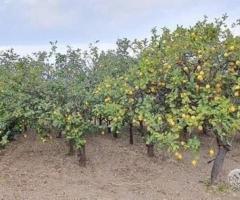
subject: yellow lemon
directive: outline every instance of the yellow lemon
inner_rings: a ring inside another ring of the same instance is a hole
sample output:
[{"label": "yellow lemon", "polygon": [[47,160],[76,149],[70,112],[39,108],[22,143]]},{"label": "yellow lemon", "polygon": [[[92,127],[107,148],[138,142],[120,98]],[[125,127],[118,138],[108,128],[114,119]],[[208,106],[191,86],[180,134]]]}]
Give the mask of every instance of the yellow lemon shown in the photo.
[{"label": "yellow lemon", "polygon": [[210,89],[210,85],[208,83],[206,86],[206,89]]},{"label": "yellow lemon", "polygon": [[235,47],[233,45],[229,47],[229,50],[234,51]]},{"label": "yellow lemon", "polygon": [[202,75],[198,75],[197,78],[198,80],[202,81],[203,80],[203,76]]},{"label": "yellow lemon", "polygon": [[219,84],[218,82],[216,85],[216,88],[220,88],[221,86],[220,82]]},{"label": "yellow lemon", "polygon": [[197,161],[196,160],[192,160],[191,164],[195,167],[197,165]]},{"label": "yellow lemon", "polygon": [[214,99],[215,101],[216,99],[216,101],[220,99],[220,97],[219,96],[215,96]]},{"label": "yellow lemon", "polygon": [[235,106],[231,106],[229,110],[231,112],[235,112],[236,110]]},{"label": "yellow lemon", "polygon": [[238,59],[236,62],[236,65],[240,66],[240,61]]},{"label": "yellow lemon", "polygon": [[202,131],[203,130],[203,126],[201,124],[199,127],[198,125],[198,130]]},{"label": "yellow lemon", "polygon": [[239,95],[239,91],[236,91],[234,94],[235,97],[238,97]]},{"label": "yellow lemon", "polygon": [[211,157],[214,156],[215,153],[213,149],[210,149],[209,152],[209,154]]},{"label": "yellow lemon", "polygon": [[200,71],[200,73],[199,74],[203,76],[204,75],[204,71]]},{"label": "yellow lemon", "polygon": [[133,93],[130,89],[128,92],[129,95],[132,95]]},{"label": "yellow lemon", "polygon": [[191,116],[191,119],[194,120],[197,118],[195,116]]},{"label": "yellow lemon", "polygon": [[240,90],[240,86],[238,84],[235,88],[235,90]]},{"label": "yellow lemon", "polygon": [[186,118],[186,115],[184,114],[182,114],[182,118]]},{"label": "yellow lemon", "polygon": [[184,146],[185,144],[185,142],[183,141],[181,141],[181,145]]},{"label": "yellow lemon", "polygon": [[103,101],[108,102],[111,100],[110,97],[106,97],[108,98],[104,98],[106,99]]},{"label": "yellow lemon", "polygon": [[182,160],[183,158],[184,157],[180,154],[178,154],[177,158],[178,160]]},{"label": "yellow lemon", "polygon": [[143,116],[141,115],[139,116],[138,117],[139,121],[142,121],[143,120]]},{"label": "yellow lemon", "polygon": [[174,120],[173,119],[169,119],[168,121],[171,126],[174,126],[175,124]]}]

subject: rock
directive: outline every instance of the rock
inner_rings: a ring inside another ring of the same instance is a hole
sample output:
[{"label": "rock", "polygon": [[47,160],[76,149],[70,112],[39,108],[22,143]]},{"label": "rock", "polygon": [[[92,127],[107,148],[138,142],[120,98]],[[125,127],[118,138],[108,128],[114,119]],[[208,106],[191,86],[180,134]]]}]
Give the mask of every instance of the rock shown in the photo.
[{"label": "rock", "polygon": [[240,169],[235,169],[231,171],[228,175],[228,181],[231,187],[235,190],[240,190]]}]

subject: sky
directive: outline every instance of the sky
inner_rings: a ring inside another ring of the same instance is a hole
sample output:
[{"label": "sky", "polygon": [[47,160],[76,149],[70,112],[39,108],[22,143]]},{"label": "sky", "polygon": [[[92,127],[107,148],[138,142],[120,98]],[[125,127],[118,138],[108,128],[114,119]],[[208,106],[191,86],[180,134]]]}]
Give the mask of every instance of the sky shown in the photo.
[{"label": "sky", "polygon": [[[66,45],[70,45],[74,47],[86,48],[90,43],[100,39],[100,48],[104,49],[113,48],[117,39],[126,37],[131,39],[136,38],[141,39],[150,35],[150,30],[155,26],[159,28],[166,26],[173,29],[177,24],[187,26],[193,25],[196,21],[201,20],[205,14],[211,19],[222,16],[225,12],[229,15],[229,24],[240,18],[240,0],[0,0],[0,50],[14,48],[19,54],[26,54],[40,50],[45,50],[49,48],[49,42],[57,40],[59,48],[63,50]],[[236,33],[240,33],[238,29]]]}]

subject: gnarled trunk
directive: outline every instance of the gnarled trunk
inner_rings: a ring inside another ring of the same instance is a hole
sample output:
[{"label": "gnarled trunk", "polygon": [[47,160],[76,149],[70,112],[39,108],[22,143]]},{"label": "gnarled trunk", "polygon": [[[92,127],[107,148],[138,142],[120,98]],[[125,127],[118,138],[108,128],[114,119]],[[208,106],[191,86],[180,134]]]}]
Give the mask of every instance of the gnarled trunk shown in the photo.
[{"label": "gnarled trunk", "polygon": [[217,182],[218,176],[220,173],[222,169],[224,161],[226,155],[229,150],[229,147],[226,145],[222,144],[219,139],[217,139],[218,149],[218,153],[215,159],[214,158],[214,162],[211,173],[211,184],[215,184]]}]

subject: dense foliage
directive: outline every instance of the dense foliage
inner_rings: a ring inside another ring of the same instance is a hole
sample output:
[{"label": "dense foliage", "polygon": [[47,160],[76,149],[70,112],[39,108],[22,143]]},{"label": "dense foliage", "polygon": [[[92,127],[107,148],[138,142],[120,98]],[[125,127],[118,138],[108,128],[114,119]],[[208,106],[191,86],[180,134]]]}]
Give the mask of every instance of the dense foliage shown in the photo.
[{"label": "dense foliage", "polygon": [[[152,29],[152,35],[150,39],[130,41],[126,39],[118,40],[116,50],[100,51],[95,44],[90,46],[88,51],[74,50],[69,47],[66,54],[58,53],[56,43],[52,43],[52,50],[48,52],[42,52],[36,53],[32,56],[20,57],[11,50],[2,53],[0,59],[0,146],[4,147],[17,134],[23,133],[28,127],[34,129],[45,140],[50,136],[53,130],[68,140],[70,145],[70,154],[73,150],[73,146],[78,150],[81,163],[85,163],[85,155],[86,135],[94,131],[101,132],[107,127],[114,137],[118,137],[123,127],[129,126],[130,144],[133,144],[133,126],[139,127],[140,133],[146,143],[149,157],[154,155],[154,146],[165,149],[170,152],[174,153],[178,160],[183,159],[181,151],[191,150],[196,153],[201,146],[201,132],[216,138],[219,150],[214,161],[211,178],[213,184],[216,180],[226,154],[230,149],[234,136],[240,128],[240,37],[232,34],[225,24],[225,17],[212,23],[205,19],[189,29],[178,26],[173,32],[164,27],[160,35],[156,29]],[[197,165],[197,157],[192,160],[193,165]],[[210,149],[210,154],[214,156],[214,151]]]}]

